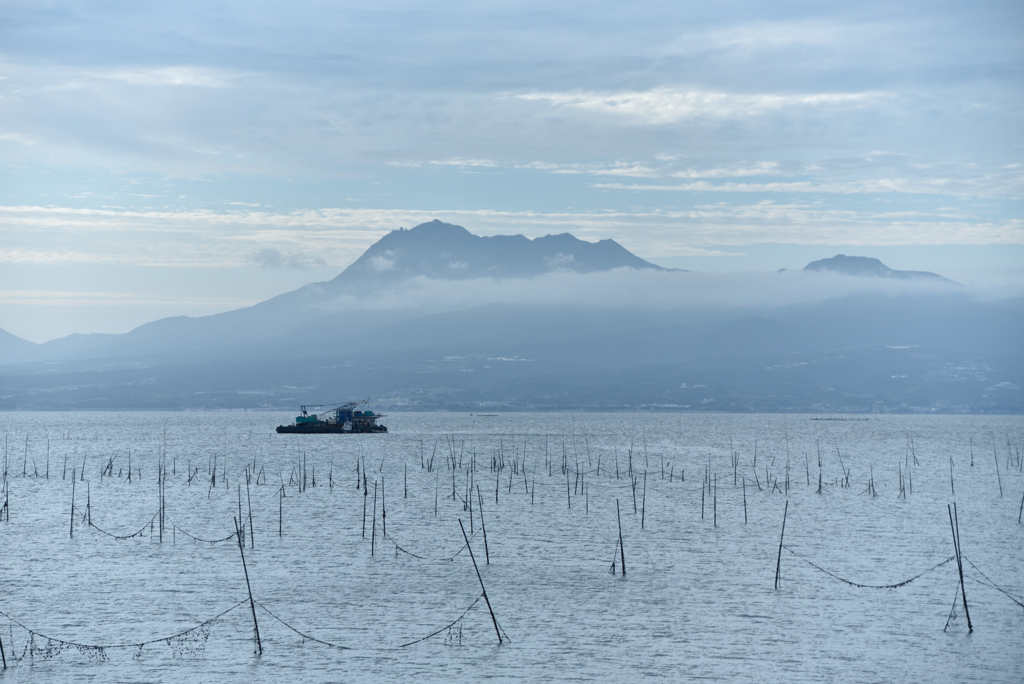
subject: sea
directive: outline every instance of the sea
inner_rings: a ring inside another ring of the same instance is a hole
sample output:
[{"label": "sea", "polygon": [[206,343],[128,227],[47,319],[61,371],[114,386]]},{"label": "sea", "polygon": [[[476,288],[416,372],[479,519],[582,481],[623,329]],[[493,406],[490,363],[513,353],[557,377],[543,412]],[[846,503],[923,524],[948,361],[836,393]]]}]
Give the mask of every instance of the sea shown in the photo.
[{"label": "sea", "polygon": [[196,682],[447,681],[1024,682],[1024,419],[1020,416],[665,413],[394,413],[381,419],[387,434],[343,435],[276,434],[294,415],[271,411],[121,412],[0,412],[5,463],[0,508],[0,638],[7,664],[0,681]]}]

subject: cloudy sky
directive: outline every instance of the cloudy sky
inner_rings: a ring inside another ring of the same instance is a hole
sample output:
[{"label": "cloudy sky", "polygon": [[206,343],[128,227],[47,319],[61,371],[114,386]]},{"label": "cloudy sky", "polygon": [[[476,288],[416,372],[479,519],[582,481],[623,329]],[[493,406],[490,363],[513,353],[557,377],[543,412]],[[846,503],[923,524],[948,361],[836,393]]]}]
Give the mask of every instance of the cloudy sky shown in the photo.
[{"label": "cloudy sky", "polygon": [[37,342],[73,332],[122,332],[158,316],[204,314],[242,306],[338,273],[385,232],[440,217],[482,234],[571,232],[584,239],[612,238],[655,263],[708,271],[768,271],[843,252],[880,257],[893,268],[936,270],[964,281],[1020,278],[1024,257],[1024,5],[1014,2],[427,3],[247,2],[90,3],[7,0],[0,5],[0,327]]}]

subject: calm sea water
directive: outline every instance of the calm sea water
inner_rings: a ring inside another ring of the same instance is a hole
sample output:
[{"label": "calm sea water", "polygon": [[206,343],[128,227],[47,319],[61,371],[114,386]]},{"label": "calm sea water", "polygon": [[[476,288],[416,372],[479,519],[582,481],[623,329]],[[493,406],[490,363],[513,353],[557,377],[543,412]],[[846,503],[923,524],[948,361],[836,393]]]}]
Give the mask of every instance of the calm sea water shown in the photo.
[{"label": "calm sea water", "polygon": [[[273,428],[293,417],[266,412],[128,413],[2,413],[11,520],[0,522],[0,609],[36,635],[0,615],[0,634],[10,667],[1,677],[7,681],[90,680],[104,681],[611,680],[650,678],[737,681],[1019,682],[1024,680],[1024,610],[987,583],[1024,596],[1024,526],[1017,523],[1024,486],[1019,457],[1024,435],[1022,417],[886,416],[841,420],[795,415],[401,413],[387,417],[388,435],[278,436]],[[784,549],[779,590],[774,585],[783,513],[788,501],[785,546],[831,573],[861,584],[894,584],[929,569],[954,554],[946,503],[958,505],[967,597],[974,633],[968,633],[962,604],[945,631],[959,583],[956,562],[947,563],[899,589],[862,589],[839,581]],[[252,529],[244,551],[264,653],[254,656],[253,621],[238,544],[196,542],[230,536],[238,512]],[[484,600],[456,620],[482,593],[458,523],[464,524],[505,643],[500,645]],[[216,622],[177,639],[101,651],[60,645],[45,636],[94,645],[138,644],[176,635],[237,605]],[[618,542],[617,502],[628,574],[609,573]],[[163,489],[166,528],[160,541],[158,465],[162,457],[168,470]],[[481,494],[466,506],[469,479]],[[480,528],[481,500],[488,549]]]}]

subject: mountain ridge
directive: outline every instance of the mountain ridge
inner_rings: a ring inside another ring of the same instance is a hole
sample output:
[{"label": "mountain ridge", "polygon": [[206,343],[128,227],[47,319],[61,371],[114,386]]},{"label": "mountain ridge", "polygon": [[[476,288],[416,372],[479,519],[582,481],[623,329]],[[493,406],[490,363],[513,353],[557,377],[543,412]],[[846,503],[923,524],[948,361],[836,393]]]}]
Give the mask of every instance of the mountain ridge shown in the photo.
[{"label": "mountain ridge", "polygon": [[12,341],[0,335],[0,363],[180,352],[247,341],[274,338],[287,331],[332,314],[331,302],[341,295],[365,296],[379,288],[417,277],[440,280],[497,279],[530,278],[550,272],[565,271],[588,273],[623,268],[663,271],[669,270],[641,259],[611,239],[589,242],[567,233],[530,239],[522,235],[477,236],[463,227],[435,219],[408,229],[391,230],[332,280],[312,283],[247,307],[200,317],[176,316],[149,321],[123,334],[73,334],[38,345],[10,334]]},{"label": "mountain ridge", "polygon": [[399,228],[388,233],[372,245],[354,262],[335,278],[325,283],[325,287],[332,290],[353,284],[381,284],[413,277],[423,277],[445,280],[466,280],[476,278],[516,278],[531,277],[553,271],[570,271],[588,273],[622,268],[647,269],[661,271],[669,270],[639,258],[610,238],[591,243],[564,232],[531,239],[521,235],[478,236],[461,226],[434,220],[409,229]]},{"label": "mountain ridge", "polygon": [[858,277],[874,277],[891,278],[903,280],[924,280],[954,282],[942,276],[931,272],[919,271],[905,271],[892,269],[876,258],[837,254],[836,256],[810,262],[804,267],[803,271],[829,271],[842,273]]}]

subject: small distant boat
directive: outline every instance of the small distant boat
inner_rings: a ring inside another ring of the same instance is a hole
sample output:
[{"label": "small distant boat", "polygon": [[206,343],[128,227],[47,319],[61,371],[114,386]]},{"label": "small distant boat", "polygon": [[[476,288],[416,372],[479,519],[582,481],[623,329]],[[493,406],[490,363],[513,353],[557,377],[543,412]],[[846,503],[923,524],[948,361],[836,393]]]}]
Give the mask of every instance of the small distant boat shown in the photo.
[{"label": "small distant boat", "polygon": [[300,406],[301,415],[297,416],[294,424],[277,426],[276,433],[309,434],[348,434],[387,433],[387,426],[377,424],[377,420],[385,416],[369,411],[355,409],[360,405],[368,403],[368,399],[328,408],[318,413],[311,413],[308,409],[323,408],[323,405]]}]

